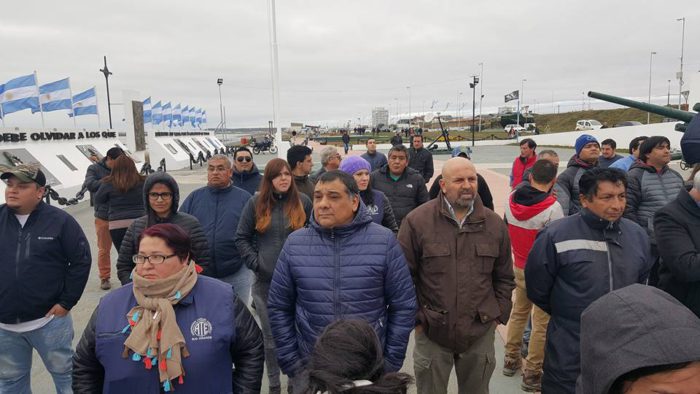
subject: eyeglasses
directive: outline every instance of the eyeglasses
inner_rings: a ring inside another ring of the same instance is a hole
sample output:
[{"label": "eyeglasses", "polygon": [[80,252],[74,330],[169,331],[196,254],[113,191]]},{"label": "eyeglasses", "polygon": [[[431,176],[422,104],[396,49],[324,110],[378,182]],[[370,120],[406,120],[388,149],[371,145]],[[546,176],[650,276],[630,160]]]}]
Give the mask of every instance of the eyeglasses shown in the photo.
[{"label": "eyeglasses", "polygon": [[235,159],[239,162],[243,162],[243,161],[247,162],[251,162],[252,161],[252,157],[244,156],[240,156]]},{"label": "eyeglasses", "polygon": [[173,194],[170,192],[156,193],[158,192],[149,192],[148,195],[149,198],[157,201],[159,198],[165,201],[169,200],[171,199]]},{"label": "eyeglasses", "polygon": [[170,256],[156,255],[147,256],[138,254],[132,256],[132,261],[136,264],[143,264],[147,261],[154,265],[161,264],[167,259],[176,256],[175,254],[169,255]]}]

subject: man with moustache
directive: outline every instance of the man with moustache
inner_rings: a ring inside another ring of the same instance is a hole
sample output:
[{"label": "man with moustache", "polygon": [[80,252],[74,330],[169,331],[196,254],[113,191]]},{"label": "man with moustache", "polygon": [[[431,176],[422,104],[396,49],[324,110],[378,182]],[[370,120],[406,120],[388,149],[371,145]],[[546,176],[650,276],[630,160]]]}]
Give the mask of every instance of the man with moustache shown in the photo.
[{"label": "man with moustache", "polygon": [[488,393],[489,382],[495,367],[494,333],[497,325],[506,323],[510,315],[512,291],[515,287],[510,242],[506,225],[496,213],[485,208],[477,193],[478,184],[475,166],[467,159],[456,157],[447,161],[443,168],[438,197],[416,208],[406,216],[398,236],[415,284],[419,307],[416,319],[414,358],[414,368],[418,394],[446,393],[450,374],[455,368],[459,393]]},{"label": "man with moustache", "polygon": [[580,323],[583,310],[603,295],[632,284],[645,282],[653,262],[650,255],[649,239],[644,229],[632,221],[622,217],[625,210],[627,181],[624,173],[617,169],[607,169],[594,168],[589,170],[581,176],[579,184],[581,209],[578,213],[555,221],[539,232],[525,263],[525,277],[527,297],[542,310],[551,316],[547,331],[541,388],[543,393],[573,393],[580,370]]}]

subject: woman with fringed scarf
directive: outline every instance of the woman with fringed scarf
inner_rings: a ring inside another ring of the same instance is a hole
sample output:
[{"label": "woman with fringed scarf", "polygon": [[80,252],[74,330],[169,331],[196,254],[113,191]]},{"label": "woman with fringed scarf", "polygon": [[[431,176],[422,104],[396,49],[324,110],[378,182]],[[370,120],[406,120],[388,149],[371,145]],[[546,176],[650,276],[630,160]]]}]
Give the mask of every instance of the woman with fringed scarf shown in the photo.
[{"label": "woman with fringed scarf", "polygon": [[138,254],[132,256],[136,266],[132,273],[133,282],[113,291],[101,299],[86,328],[76,350],[73,361],[73,389],[75,393],[155,393],[175,391],[179,393],[256,393],[260,391],[264,359],[262,335],[255,321],[243,303],[237,299],[232,288],[221,281],[198,275],[196,265],[190,259],[191,240],[183,229],[173,224],[157,224],[143,231],[139,244]]}]

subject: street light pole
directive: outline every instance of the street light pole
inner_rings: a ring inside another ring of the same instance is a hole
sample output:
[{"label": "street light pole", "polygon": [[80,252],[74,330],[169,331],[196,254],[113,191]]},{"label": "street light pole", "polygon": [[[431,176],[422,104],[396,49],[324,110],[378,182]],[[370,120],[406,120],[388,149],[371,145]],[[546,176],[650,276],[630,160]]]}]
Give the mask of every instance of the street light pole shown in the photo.
[{"label": "street light pole", "polygon": [[218,77],[217,82],[219,92],[220,102],[220,124],[222,131],[224,127],[224,119],[223,110],[222,97],[221,86],[223,83],[223,79]]},{"label": "street light pole", "polygon": [[[650,54],[650,63],[649,80],[648,101],[649,104],[651,104],[651,96],[652,76],[652,63],[653,57],[656,53],[655,51],[651,51]],[[647,124],[650,124],[650,114],[651,113],[647,112]]]},{"label": "street light pole", "polygon": [[667,102],[667,106],[670,106],[670,97],[671,85],[671,81],[669,78],[668,83],[668,87]]},{"label": "street light pole", "polygon": [[481,82],[480,89],[479,111],[479,122],[478,131],[481,132],[482,128],[482,111],[483,91],[483,72],[484,64],[483,62],[479,63],[479,64],[481,68],[480,72],[480,76],[479,78]]},{"label": "street light pole", "polygon": [[678,18],[677,21],[682,21],[682,43],[681,48],[680,67],[680,71],[678,75],[679,83],[679,106],[678,108],[680,111],[682,103],[681,100],[683,88],[683,69],[684,47],[684,43],[685,21],[685,17],[681,18]]},{"label": "street light pole", "polygon": [[110,95],[109,84],[108,79],[111,74],[112,76],[112,72],[110,72],[107,66],[106,56],[104,56],[104,67],[105,68],[98,70],[104,74],[106,81],[107,100],[108,102],[108,113],[110,128],[111,130],[113,127],[112,123],[111,110],[111,104]]},{"label": "street light pole", "polygon": [[409,129],[411,126],[411,118],[412,120],[411,111],[411,90],[410,86],[405,87],[408,91],[409,98],[408,103],[409,121]]},{"label": "street light pole", "polygon": [[472,146],[475,146],[475,125],[474,125],[476,117],[475,114],[475,106],[476,102],[475,98],[476,86],[479,82],[479,77],[475,76],[472,76],[473,80],[469,85],[473,92],[472,109],[472,120],[471,124],[472,140]]}]

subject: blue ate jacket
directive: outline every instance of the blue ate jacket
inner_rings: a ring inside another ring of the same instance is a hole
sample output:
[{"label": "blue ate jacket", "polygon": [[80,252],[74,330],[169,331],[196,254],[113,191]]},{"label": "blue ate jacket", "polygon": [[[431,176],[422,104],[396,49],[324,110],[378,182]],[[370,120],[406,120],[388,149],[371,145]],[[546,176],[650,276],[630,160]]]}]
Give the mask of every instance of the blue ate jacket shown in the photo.
[{"label": "blue ate jacket", "polygon": [[0,296],[0,323],[15,324],[42,318],[55,304],[59,304],[64,308],[70,310],[80,299],[89,276],[91,261],[91,256],[89,244],[80,226],[72,216],[60,209],[40,202],[22,227],[11,208],[4,204],[0,205]]},{"label": "blue ate jacket", "polygon": [[195,190],[186,198],[179,211],[187,213],[197,218],[206,234],[210,250],[210,268],[211,276],[219,278],[234,274],[239,271],[244,264],[240,254],[235,244],[235,238],[239,220],[244,207],[251,196],[247,191],[231,185],[221,189],[206,186]]},{"label": "blue ate jacket", "polygon": [[[191,292],[173,307],[178,325],[190,355],[181,359],[185,374],[182,384],[176,378],[170,383],[177,393],[260,393],[264,359],[261,333],[254,319],[241,301],[236,298],[231,286],[216,279],[200,276]],[[142,360],[134,362],[131,351],[128,358],[123,357],[124,343],[131,332],[123,330],[127,323],[126,314],[137,304],[133,292],[133,284],[129,283],[103,297],[90,320],[77,347],[73,360],[73,390],[77,393],[161,393],[164,385],[159,380],[158,364],[147,370]],[[232,363],[237,367],[233,370]]]},{"label": "blue ate jacket", "polygon": [[402,367],[410,332],[414,328],[417,305],[414,287],[403,252],[393,233],[384,227],[373,222],[364,204],[360,201],[360,207],[353,221],[347,225],[331,229],[322,228],[313,218],[309,227],[297,230],[290,235],[281,252],[273,276],[269,293],[268,307],[271,326],[276,345],[279,365],[286,374],[293,376],[303,368],[315,342],[326,326],[339,319],[363,319],[371,324],[383,345],[387,371],[397,371]]}]

